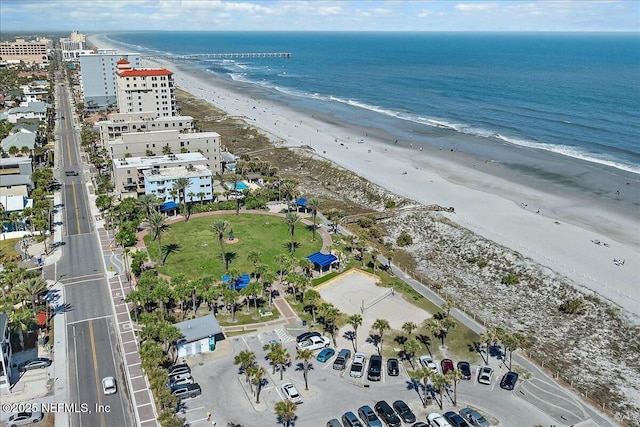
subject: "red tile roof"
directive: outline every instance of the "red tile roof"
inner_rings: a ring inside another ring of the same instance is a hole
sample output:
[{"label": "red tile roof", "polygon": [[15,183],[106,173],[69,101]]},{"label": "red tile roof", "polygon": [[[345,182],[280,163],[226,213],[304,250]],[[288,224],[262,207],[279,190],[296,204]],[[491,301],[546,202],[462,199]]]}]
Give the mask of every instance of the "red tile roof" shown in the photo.
[{"label": "red tile roof", "polygon": [[123,59],[120,60],[116,63],[119,64],[129,64],[129,61],[128,60],[123,58]]},{"label": "red tile roof", "polygon": [[118,75],[122,77],[137,77],[156,76],[171,75],[174,73],[165,69],[133,69],[129,70],[125,70],[118,72]]}]

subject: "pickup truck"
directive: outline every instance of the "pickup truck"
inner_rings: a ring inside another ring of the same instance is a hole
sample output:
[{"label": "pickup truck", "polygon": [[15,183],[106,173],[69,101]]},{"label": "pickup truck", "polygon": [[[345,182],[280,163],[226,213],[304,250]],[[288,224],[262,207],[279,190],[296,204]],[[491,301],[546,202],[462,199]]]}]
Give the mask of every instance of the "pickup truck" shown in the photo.
[{"label": "pickup truck", "polygon": [[329,346],[331,341],[328,337],[323,336],[317,337],[319,336],[313,336],[308,339],[297,343],[297,347],[302,350],[305,349],[313,350],[317,350]]},{"label": "pickup truck", "polygon": [[344,370],[346,367],[347,363],[350,358],[351,354],[350,350],[346,349],[341,349],[336,358],[333,365],[333,369],[336,370]]}]

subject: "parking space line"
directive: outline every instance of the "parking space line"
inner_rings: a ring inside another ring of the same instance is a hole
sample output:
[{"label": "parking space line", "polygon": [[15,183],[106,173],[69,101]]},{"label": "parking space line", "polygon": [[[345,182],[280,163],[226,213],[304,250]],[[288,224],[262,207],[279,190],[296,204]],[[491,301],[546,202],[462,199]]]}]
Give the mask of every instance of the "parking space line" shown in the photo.
[{"label": "parking space line", "polygon": [[203,406],[199,407],[191,409],[186,409],[181,411],[181,412],[186,413],[192,412],[200,410],[204,410],[205,408],[206,407]]},{"label": "parking space line", "polygon": [[131,379],[131,380],[139,378],[143,378],[143,375],[139,375],[137,376],[129,378]]},{"label": "parking space line", "polygon": [[252,350],[251,349],[246,340],[244,336],[241,336],[241,338],[248,350]]}]

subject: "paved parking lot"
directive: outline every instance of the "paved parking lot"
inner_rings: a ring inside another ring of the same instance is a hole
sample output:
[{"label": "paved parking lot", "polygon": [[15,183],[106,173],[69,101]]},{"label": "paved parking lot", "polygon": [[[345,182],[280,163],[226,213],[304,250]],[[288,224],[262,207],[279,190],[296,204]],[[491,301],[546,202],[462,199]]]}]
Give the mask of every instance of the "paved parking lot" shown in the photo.
[{"label": "paved parking lot", "polygon": [[[323,426],[331,418],[340,418],[345,411],[356,412],[359,407],[366,404],[372,406],[379,400],[386,400],[390,403],[398,399],[404,400],[412,409],[420,420],[424,421],[429,412],[441,412],[436,405],[424,408],[405,371],[397,377],[388,377],[384,371],[381,382],[371,382],[364,378],[356,379],[348,376],[349,367],[343,372],[332,370],[333,359],[324,364],[313,360],[309,375],[309,390],[305,391],[302,371],[295,358],[295,341],[289,337],[284,344],[293,358],[293,365],[284,372],[282,382],[278,372],[274,373],[261,347],[271,340],[283,338],[283,331],[264,331],[226,339],[219,349],[229,353],[222,357],[213,355],[199,356],[187,359],[195,379],[202,386],[202,396],[184,401],[182,416],[186,417],[188,426],[199,426],[212,425],[206,421],[206,412],[212,412],[212,419],[219,426],[225,426],[227,422],[235,422],[247,427],[277,425],[278,421],[273,409],[275,404],[283,399],[280,387],[285,381],[294,383],[302,395],[304,402],[298,406],[296,426]],[[496,382],[490,386],[478,384],[475,379],[458,384],[458,409],[470,404],[487,412],[505,426],[530,425],[562,425],[543,413],[538,408],[519,397],[518,391],[508,392],[500,389]],[[261,392],[260,404],[256,404],[237,367],[233,363],[233,356],[244,349],[255,352],[259,364],[267,369],[267,384]],[[453,408],[451,402],[445,401],[445,411]],[[493,378],[499,382],[501,372]]]}]

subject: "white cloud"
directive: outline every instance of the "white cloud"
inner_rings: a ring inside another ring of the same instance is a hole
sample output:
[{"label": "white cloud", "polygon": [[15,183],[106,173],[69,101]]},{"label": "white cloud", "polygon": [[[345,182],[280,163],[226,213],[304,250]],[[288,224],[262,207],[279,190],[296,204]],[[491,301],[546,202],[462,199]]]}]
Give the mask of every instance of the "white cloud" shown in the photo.
[{"label": "white cloud", "polygon": [[418,17],[422,18],[427,17],[433,14],[432,13],[430,10],[424,9],[422,10],[420,10],[417,14]]},{"label": "white cloud", "polygon": [[456,4],[455,9],[464,12],[479,12],[497,9],[499,4],[493,3],[469,3],[467,4]]}]

